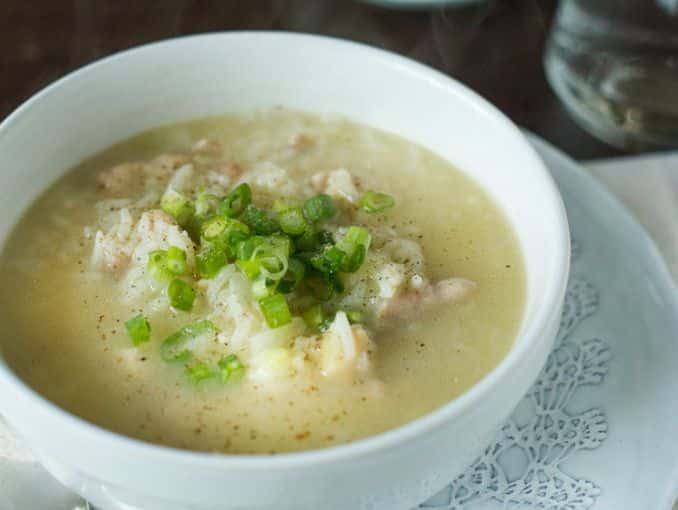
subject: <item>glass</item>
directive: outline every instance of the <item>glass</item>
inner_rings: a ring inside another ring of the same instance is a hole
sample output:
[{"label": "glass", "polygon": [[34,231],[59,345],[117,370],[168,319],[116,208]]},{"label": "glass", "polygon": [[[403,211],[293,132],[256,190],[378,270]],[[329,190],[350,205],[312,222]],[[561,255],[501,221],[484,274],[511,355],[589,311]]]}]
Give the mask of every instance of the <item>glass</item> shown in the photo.
[{"label": "glass", "polygon": [[579,124],[595,136],[615,146],[626,149],[641,149],[661,147],[678,147],[678,0],[562,0],[557,12],[544,60],[547,77],[553,89]]}]

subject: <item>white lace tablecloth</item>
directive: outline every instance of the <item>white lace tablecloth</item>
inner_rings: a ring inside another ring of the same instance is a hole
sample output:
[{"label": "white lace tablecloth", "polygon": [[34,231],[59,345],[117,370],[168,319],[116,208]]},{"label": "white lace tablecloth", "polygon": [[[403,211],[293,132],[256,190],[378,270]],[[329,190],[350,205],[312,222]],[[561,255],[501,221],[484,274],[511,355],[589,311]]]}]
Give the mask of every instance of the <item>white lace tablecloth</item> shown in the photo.
[{"label": "white lace tablecloth", "polygon": [[[650,233],[664,257],[674,278],[678,283],[678,153],[632,157],[592,162],[584,165],[633,212],[638,220]],[[82,508],[83,502],[64,489],[39,466],[0,418],[0,510],[30,510],[34,509],[71,510]],[[678,504],[673,509],[678,510]]]}]

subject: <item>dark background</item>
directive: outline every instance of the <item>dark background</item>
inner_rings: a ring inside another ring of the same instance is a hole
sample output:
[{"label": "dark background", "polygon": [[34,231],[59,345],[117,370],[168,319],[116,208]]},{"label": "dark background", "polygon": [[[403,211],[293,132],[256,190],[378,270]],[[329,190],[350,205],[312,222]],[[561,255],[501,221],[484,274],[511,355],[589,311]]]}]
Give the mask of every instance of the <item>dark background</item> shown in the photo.
[{"label": "dark background", "polygon": [[62,1],[0,0],[0,119],[4,117],[37,90],[72,70],[109,54],[151,41],[194,33],[227,30],[287,30],[324,34],[360,41],[408,56],[437,68],[465,83],[496,105],[518,124],[535,132],[578,159],[618,155],[622,153],[596,140],[575,125],[552,92],[545,79],[541,60],[543,48],[557,4],[557,0],[489,0],[477,6],[419,11],[390,10],[347,0],[137,0],[80,0]]}]

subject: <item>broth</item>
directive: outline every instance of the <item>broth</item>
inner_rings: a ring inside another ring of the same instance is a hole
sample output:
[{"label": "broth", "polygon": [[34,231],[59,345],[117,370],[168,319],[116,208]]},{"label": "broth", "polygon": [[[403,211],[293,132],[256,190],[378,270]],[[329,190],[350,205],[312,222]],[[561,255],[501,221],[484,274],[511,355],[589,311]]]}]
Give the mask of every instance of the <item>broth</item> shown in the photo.
[{"label": "broth", "polygon": [[[277,109],[244,116],[223,116],[160,127],[131,138],[81,163],[42,195],[25,214],[7,242],[0,263],[0,315],[5,329],[1,341],[3,356],[20,377],[52,402],[91,422],[132,437],[187,449],[233,453],[268,453],[304,450],[353,441],[402,425],[456,398],[494,368],[508,352],[521,322],[524,304],[525,278],[520,247],[506,218],[482,189],[447,162],[422,147],[392,135],[348,121]],[[428,310],[415,320],[397,323],[374,333],[373,373],[381,388],[377,393],[361,381],[343,384],[321,378],[309,385],[308,380],[262,386],[248,380],[232,386],[189,384],[157,354],[160,340],[191,320],[200,319],[200,311],[165,313],[162,321],[152,321],[153,340],[134,349],[125,331],[124,322],[139,310],[138,305],[120,298],[117,274],[91,271],[90,262],[93,243],[91,228],[98,221],[94,204],[102,200],[95,178],[97,172],[121,162],[150,159],[161,153],[188,153],[195,142],[206,136],[222,140],[226,156],[246,169],[266,161],[285,168],[292,178],[301,181],[320,170],[347,168],[367,186],[395,196],[397,204],[373,221],[381,226],[394,226],[421,245],[430,281],[461,275],[478,285],[472,296],[460,303]],[[301,133],[314,143],[302,152],[290,150],[289,139]]]}]

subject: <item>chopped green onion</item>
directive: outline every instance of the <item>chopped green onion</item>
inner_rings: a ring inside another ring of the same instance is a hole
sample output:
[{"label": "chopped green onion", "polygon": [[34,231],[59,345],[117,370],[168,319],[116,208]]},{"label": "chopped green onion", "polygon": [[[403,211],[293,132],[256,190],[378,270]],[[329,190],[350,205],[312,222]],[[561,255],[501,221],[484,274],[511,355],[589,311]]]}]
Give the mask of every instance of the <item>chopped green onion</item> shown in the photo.
[{"label": "chopped green onion", "polygon": [[215,335],[218,331],[214,324],[208,320],[202,320],[183,327],[179,330],[165,339],[161,346],[161,355],[164,360],[170,362],[186,361],[191,357],[191,353],[189,349],[185,348],[187,343],[205,334],[211,334]]},{"label": "chopped green onion", "polygon": [[216,375],[205,363],[200,362],[195,365],[185,367],[185,373],[189,378],[192,382],[196,384],[213,377]]},{"label": "chopped green onion", "polygon": [[277,213],[281,213],[290,209],[295,208],[300,208],[302,204],[299,200],[283,197],[285,198],[279,198],[275,200],[273,206],[273,210]]},{"label": "chopped green onion", "polygon": [[234,353],[221,359],[218,363],[222,382],[224,383],[237,381],[243,377],[245,373],[245,367]]},{"label": "chopped green onion", "polygon": [[202,237],[209,242],[217,241],[227,230],[229,222],[229,218],[222,216],[216,216],[203,223],[201,230]]},{"label": "chopped green onion", "polygon": [[303,311],[302,318],[308,327],[313,330],[319,330],[321,325],[325,320],[325,315],[321,306],[317,304]]},{"label": "chopped green onion", "polygon": [[147,269],[149,273],[155,280],[163,282],[168,281],[173,277],[173,273],[168,269],[167,262],[167,251],[163,250],[156,250],[148,253]]},{"label": "chopped green onion", "polygon": [[185,311],[190,311],[196,296],[195,291],[191,285],[178,278],[174,278],[168,286],[167,292],[172,306],[177,309]]},{"label": "chopped green onion", "polygon": [[210,279],[217,275],[222,268],[227,264],[228,258],[225,251],[215,246],[209,246],[196,255],[196,270],[199,276],[202,278]]},{"label": "chopped green onion", "polygon": [[303,212],[310,222],[317,222],[327,220],[333,217],[336,211],[331,196],[324,194],[319,194],[307,200],[303,206]]},{"label": "chopped green onion", "polygon": [[348,320],[351,324],[355,324],[364,322],[364,316],[363,312],[355,310],[351,310],[353,311],[347,311],[346,314]]},{"label": "chopped green onion", "polygon": [[325,230],[321,230],[317,232],[317,237],[318,241],[321,245],[332,244],[334,243],[334,238],[333,234],[329,231]]},{"label": "chopped green onion", "polygon": [[250,234],[250,230],[247,225],[235,219],[224,216],[215,216],[203,224],[201,231],[203,242],[214,244],[226,249],[230,252],[234,252],[238,243],[248,238]]},{"label": "chopped green onion", "polygon": [[305,275],[305,268],[303,263],[296,258],[292,257],[288,261],[287,271],[278,284],[278,290],[282,293],[288,293],[293,291],[298,285]]},{"label": "chopped green onion", "polygon": [[341,294],[343,291],[343,284],[336,277],[336,275],[323,274],[315,272],[306,277],[303,282],[306,288],[311,294],[315,298],[321,301],[328,301],[337,294]]},{"label": "chopped green onion", "polygon": [[254,251],[257,247],[266,242],[266,238],[262,236],[254,236],[242,241],[237,244],[235,253],[238,260],[247,260],[251,258]]},{"label": "chopped green onion", "polygon": [[206,221],[216,214],[219,203],[219,198],[215,195],[208,193],[202,192],[198,197],[195,203],[195,213],[189,225],[185,227],[193,241],[197,243],[200,241],[201,230],[204,223]]},{"label": "chopped green onion", "polygon": [[302,211],[300,208],[291,208],[284,211],[279,214],[279,220],[280,226],[283,232],[290,235],[301,235],[307,230],[308,226]]},{"label": "chopped green onion", "polygon": [[218,213],[229,217],[233,217],[237,216],[243,212],[251,202],[251,187],[246,183],[241,183],[232,190],[229,194],[219,205]]},{"label": "chopped green onion", "polygon": [[296,245],[298,250],[303,251],[309,252],[314,250],[318,247],[319,243],[317,233],[311,229],[307,229],[300,237],[296,238]]},{"label": "chopped green onion", "polygon": [[175,219],[180,226],[185,227],[190,224],[195,210],[193,205],[189,199],[182,194],[172,189],[168,189],[161,199],[161,208]]},{"label": "chopped green onion", "polygon": [[380,212],[395,205],[395,201],[393,197],[385,193],[372,191],[366,191],[361,197],[358,202],[359,207],[369,213],[373,213]]},{"label": "chopped green onion", "polygon": [[325,274],[332,275],[338,272],[346,255],[345,252],[335,246],[332,246],[321,253],[312,257],[310,260],[311,265],[320,272]]},{"label": "chopped green onion", "polygon": [[252,284],[252,290],[253,296],[257,299],[261,299],[270,296],[275,292],[276,288],[276,282],[272,280],[268,279],[265,276],[261,275],[255,279]]},{"label": "chopped green onion", "polygon": [[250,204],[245,209],[240,216],[240,220],[251,228],[255,233],[263,235],[269,235],[279,231],[280,227],[277,221],[269,216],[266,212]]},{"label": "chopped green onion", "polygon": [[289,323],[292,318],[286,299],[282,294],[273,294],[273,295],[260,299],[259,302],[260,308],[269,327],[274,329]]},{"label": "chopped green onion", "polygon": [[149,322],[143,315],[139,314],[125,322],[125,328],[133,343],[136,346],[149,341],[151,329]]},{"label": "chopped green onion", "polygon": [[204,220],[216,214],[219,204],[219,197],[213,194],[203,192],[197,197],[195,204],[195,216]]},{"label": "chopped green onion", "polygon": [[343,237],[337,242],[336,246],[344,252],[347,256],[342,260],[341,271],[346,272],[355,272],[360,268],[364,261],[371,242],[371,237],[367,229],[355,226],[351,226],[347,230]]},{"label": "chopped green onion", "polygon": [[175,246],[170,246],[167,251],[166,265],[168,270],[173,274],[179,276],[185,273],[187,268],[186,257],[186,252],[183,250]]},{"label": "chopped green onion", "polygon": [[266,277],[273,280],[280,280],[284,275],[288,267],[288,260],[291,247],[291,243],[289,238],[282,236],[271,236],[265,238],[255,247],[250,256],[250,260],[256,260],[260,262],[260,271]]},{"label": "chopped green onion", "polygon": [[308,228],[301,236],[296,238],[295,241],[296,247],[298,251],[303,251],[308,252],[316,250],[323,245],[335,243],[331,232],[325,230],[315,231],[311,228]]},{"label": "chopped green onion", "polygon": [[235,262],[237,266],[250,281],[254,281],[260,274],[261,270],[261,262],[257,260],[251,260],[247,259],[241,260],[240,259]]}]

